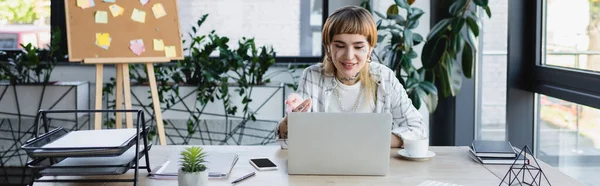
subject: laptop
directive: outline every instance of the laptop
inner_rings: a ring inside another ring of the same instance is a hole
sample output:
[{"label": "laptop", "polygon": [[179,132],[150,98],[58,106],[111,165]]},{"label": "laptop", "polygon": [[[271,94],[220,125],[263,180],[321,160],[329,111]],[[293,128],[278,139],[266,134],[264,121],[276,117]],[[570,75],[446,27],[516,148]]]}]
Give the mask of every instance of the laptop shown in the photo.
[{"label": "laptop", "polygon": [[288,116],[288,174],[327,175],[386,175],[389,170],[390,152],[390,144],[392,117],[390,113],[325,113],[303,112],[291,112]]}]

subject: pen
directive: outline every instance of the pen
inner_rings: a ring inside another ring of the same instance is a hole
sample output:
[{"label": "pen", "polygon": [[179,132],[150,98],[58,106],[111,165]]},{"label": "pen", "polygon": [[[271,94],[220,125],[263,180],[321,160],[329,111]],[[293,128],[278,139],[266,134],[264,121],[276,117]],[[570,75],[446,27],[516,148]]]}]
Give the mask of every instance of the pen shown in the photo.
[{"label": "pen", "polygon": [[252,172],[242,177],[237,179],[230,183],[234,184],[244,180],[251,177],[255,175],[255,172]]}]

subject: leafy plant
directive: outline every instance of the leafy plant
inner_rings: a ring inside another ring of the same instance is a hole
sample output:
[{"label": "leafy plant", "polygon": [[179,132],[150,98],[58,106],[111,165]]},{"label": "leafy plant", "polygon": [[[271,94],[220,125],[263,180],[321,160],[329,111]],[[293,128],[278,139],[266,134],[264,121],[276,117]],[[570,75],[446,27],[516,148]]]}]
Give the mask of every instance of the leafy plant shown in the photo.
[{"label": "leafy plant", "polygon": [[[438,22],[431,30],[427,37],[427,42],[420,34],[412,32],[419,24],[420,17],[424,14],[423,10],[411,6],[415,1],[407,0],[395,0],[395,3],[389,6],[385,14],[374,11],[377,16],[382,19],[377,21],[378,37],[378,46],[375,50],[374,55],[381,63],[385,64],[396,72],[396,76],[407,91],[409,97],[416,108],[420,108],[422,99],[426,103],[430,112],[434,112],[437,106],[438,90],[442,90],[443,97],[455,96],[460,88],[463,74],[467,77],[471,78],[473,65],[477,48],[475,42],[479,32],[478,18],[473,10],[469,9],[472,0],[457,0],[450,7],[451,17]],[[413,47],[425,42],[421,57],[423,65],[418,68],[413,64],[413,60],[419,57]],[[474,0],[475,4],[484,8],[490,17],[489,8],[486,0]],[[369,1],[363,1],[362,6],[369,8]],[[400,15],[402,8],[405,15]],[[438,84],[436,88],[436,79]]]},{"label": "leafy plant", "polygon": [[477,41],[480,28],[479,24],[480,20],[474,8],[470,8],[472,4],[482,7],[490,18],[491,12],[488,6],[488,0],[457,0],[450,5],[449,10],[451,17],[441,20],[432,27],[427,37],[427,40],[423,48],[421,59],[423,63],[423,67],[427,69],[427,79],[435,79],[439,81],[440,88],[444,96],[455,96],[461,88],[463,75],[468,78],[471,78],[473,73],[473,65],[476,59]]},{"label": "leafy plant", "polygon": [[59,54],[58,54],[60,38],[60,29],[55,27],[52,31],[51,38],[51,43],[48,50],[41,50],[34,46],[30,43],[26,45],[20,44],[24,51],[16,53],[7,54],[8,61],[0,65],[0,77],[7,80],[12,84],[48,84],[49,82],[50,76],[59,59],[61,59]]},{"label": "leafy plant", "polygon": [[203,164],[206,162],[205,157],[207,156],[206,154],[201,147],[186,147],[185,150],[181,152],[181,170],[184,172],[189,172],[189,173],[205,171],[208,168]]},{"label": "leafy plant", "polygon": [[[421,98],[426,98],[430,95],[437,96],[437,89],[431,81],[426,80],[424,74],[426,69],[414,67],[413,59],[419,57],[413,47],[423,42],[423,37],[419,34],[412,31],[419,25],[419,19],[425,12],[420,9],[412,6],[405,0],[399,0],[389,6],[385,14],[375,11],[375,14],[382,19],[377,21],[378,37],[378,45],[374,53],[378,60],[389,67],[396,72],[396,77],[405,88],[413,104],[416,108],[420,108],[421,104]],[[400,15],[400,8],[405,9],[406,15]],[[432,111],[436,108],[430,103],[427,107]]]}]

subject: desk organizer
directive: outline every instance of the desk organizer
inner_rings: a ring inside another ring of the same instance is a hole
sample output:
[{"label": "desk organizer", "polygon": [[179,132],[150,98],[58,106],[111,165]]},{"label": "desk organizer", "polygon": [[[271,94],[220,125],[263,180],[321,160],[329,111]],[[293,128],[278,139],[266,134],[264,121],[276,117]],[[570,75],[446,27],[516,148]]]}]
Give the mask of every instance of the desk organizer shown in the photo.
[{"label": "desk organizer", "polygon": [[[26,151],[27,155],[33,159],[26,164],[29,168],[33,169],[34,174],[32,182],[132,182],[136,186],[138,182],[140,168],[145,168],[149,173],[151,172],[148,152],[152,146],[148,143],[148,132],[149,128],[145,126],[144,113],[140,110],[40,110],[36,116],[34,133],[35,137],[27,141],[21,148]],[[117,113],[128,112],[132,112],[137,113],[137,124],[135,129],[119,129],[74,131],[70,132],[61,127],[49,130],[47,115],[53,113],[76,113],[78,112],[113,112]],[[62,176],[97,176],[120,175],[124,174],[131,169],[135,169],[134,179],[58,179]],[[58,176],[53,179],[35,179],[43,176]],[[39,136],[40,122],[46,132]],[[145,157],[145,166],[140,166],[139,162],[142,157]],[[105,139],[99,143],[99,137],[111,138],[108,143]],[[108,134],[113,134],[113,136],[105,136]]]}]

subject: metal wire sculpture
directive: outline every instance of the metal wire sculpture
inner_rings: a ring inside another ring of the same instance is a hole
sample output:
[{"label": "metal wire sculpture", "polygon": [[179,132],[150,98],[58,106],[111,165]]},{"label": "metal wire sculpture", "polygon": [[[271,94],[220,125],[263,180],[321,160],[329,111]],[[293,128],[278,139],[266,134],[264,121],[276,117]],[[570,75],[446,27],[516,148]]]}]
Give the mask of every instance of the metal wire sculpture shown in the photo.
[{"label": "metal wire sculpture", "polygon": [[[500,186],[508,184],[509,186],[516,185],[527,185],[538,186],[542,185],[542,176],[548,185],[551,185],[548,179],[541,168],[541,167],[537,161],[532,155],[533,154],[530,149],[526,144],[518,154],[510,168],[502,180],[499,185]],[[521,164],[516,164],[517,161],[525,161]],[[531,162],[536,163],[532,166]],[[522,155],[525,158],[520,159]]]}]

